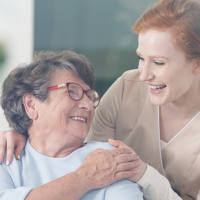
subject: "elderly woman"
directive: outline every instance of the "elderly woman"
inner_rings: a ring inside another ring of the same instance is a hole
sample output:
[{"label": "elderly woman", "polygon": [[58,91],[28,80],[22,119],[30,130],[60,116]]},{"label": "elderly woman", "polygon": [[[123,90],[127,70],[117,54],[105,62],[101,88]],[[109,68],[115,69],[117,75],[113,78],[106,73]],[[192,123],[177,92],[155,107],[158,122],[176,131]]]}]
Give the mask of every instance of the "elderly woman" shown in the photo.
[{"label": "elderly woman", "polygon": [[[27,199],[25,200],[44,199],[52,200],[99,199],[115,199],[137,200],[142,199],[142,194],[139,189],[138,185],[127,180],[117,181],[120,179],[129,177],[133,174],[134,170],[132,166],[132,162],[138,159],[129,149],[125,148],[114,149],[106,143],[96,142],[83,143],[91,124],[94,113],[94,108],[99,104],[99,97],[97,92],[92,89],[94,81],[92,66],[85,57],[70,51],[55,54],[51,53],[44,53],[38,56],[37,60],[27,66],[15,69],[10,74],[4,82],[2,98],[2,105],[7,119],[9,123],[15,130],[28,138],[25,149],[22,154],[20,160],[14,160],[10,165],[6,165],[5,161],[0,167],[0,200],[9,200],[13,199],[18,200]],[[99,149],[87,156],[91,152],[98,148],[103,148],[108,150]]]},{"label": "elderly woman", "polygon": [[155,200],[195,200],[200,190],[200,99],[200,0],[161,0],[144,12],[138,20],[133,29],[138,35],[138,47],[136,52],[139,58],[138,69],[127,71],[120,77],[116,81],[105,94],[96,112],[94,121],[90,130],[89,140],[107,141],[108,138],[115,138],[123,141],[135,150],[141,161],[132,180],[137,182],[141,187],[144,195],[146,199]]}]

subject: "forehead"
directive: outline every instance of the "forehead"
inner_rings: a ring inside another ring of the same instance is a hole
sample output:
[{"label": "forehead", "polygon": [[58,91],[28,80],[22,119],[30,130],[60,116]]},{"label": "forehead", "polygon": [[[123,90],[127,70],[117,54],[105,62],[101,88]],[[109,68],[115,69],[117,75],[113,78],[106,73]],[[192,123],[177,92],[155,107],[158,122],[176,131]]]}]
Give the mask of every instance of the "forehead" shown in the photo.
[{"label": "forehead", "polygon": [[151,29],[149,30],[148,30],[139,34],[138,39],[138,47],[137,51],[145,54],[145,53],[154,55],[163,56],[172,56],[175,54],[179,53],[183,54],[184,52],[179,48],[175,44],[174,38],[172,32],[169,30],[162,30],[164,31]]},{"label": "forehead", "polygon": [[76,73],[71,70],[61,69],[59,68],[55,70],[53,74],[51,79],[51,83],[49,84],[54,85],[70,82],[73,82],[78,84],[82,86],[83,88],[88,89],[89,89],[89,87]]}]

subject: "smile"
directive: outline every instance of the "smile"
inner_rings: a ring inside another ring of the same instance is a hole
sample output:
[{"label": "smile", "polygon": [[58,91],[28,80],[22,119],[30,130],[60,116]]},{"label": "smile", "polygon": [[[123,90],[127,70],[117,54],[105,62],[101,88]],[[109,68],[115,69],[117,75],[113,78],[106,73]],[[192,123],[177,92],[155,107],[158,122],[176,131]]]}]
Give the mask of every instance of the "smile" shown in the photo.
[{"label": "smile", "polygon": [[158,90],[162,89],[166,87],[166,85],[158,85],[156,86],[150,85],[150,89],[157,90]]},{"label": "smile", "polygon": [[86,123],[87,122],[87,118],[75,116],[70,118],[77,121],[85,122]]}]

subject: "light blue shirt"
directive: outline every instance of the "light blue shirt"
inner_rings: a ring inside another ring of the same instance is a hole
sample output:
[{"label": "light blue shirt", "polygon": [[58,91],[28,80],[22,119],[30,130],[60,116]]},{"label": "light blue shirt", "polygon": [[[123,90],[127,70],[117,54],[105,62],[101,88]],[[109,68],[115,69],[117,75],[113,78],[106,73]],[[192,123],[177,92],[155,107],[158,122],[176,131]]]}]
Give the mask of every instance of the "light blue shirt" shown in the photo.
[{"label": "light blue shirt", "polygon": [[[8,166],[4,163],[0,165],[0,200],[24,200],[28,193],[34,188],[38,186],[42,185],[76,170],[81,164],[88,154],[98,148],[109,149],[113,149],[113,147],[107,143],[99,142],[90,142],[73,152],[69,155],[63,158],[55,158],[46,156],[38,152],[30,145],[28,140],[20,160],[15,160]],[[80,200],[123,200],[121,199],[130,200],[142,200],[143,196],[137,184],[127,180],[122,180],[101,189],[93,190],[90,191],[80,198]]]}]

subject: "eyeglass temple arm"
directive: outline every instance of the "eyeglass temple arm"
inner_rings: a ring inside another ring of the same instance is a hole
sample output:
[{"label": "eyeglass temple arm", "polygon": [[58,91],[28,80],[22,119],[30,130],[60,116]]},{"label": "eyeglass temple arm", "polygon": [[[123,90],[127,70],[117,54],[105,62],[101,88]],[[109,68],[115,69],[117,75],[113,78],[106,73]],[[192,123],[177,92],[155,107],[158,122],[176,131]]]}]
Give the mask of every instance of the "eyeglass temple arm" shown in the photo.
[{"label": "eyeglass temple arm", "polygon": [[50,90],[61,88],[66,86],[65,82],[64,84],[61,84],[48,87],[47,89]]}]

